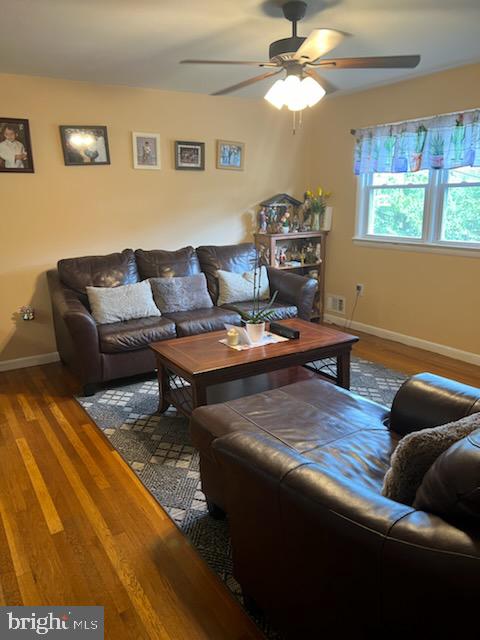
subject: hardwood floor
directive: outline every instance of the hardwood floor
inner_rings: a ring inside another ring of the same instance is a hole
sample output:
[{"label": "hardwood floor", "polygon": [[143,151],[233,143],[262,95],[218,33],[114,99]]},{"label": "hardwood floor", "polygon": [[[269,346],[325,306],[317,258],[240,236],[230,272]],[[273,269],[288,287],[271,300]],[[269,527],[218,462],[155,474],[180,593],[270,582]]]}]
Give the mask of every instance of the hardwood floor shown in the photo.
[{"label": "hardwood floor", "polygon": [[218,578],[213,574],[182,534],[72,397],[74,385],[59,363],[0,374],[0,605],[96,604],[105,606],[105,639],[165,639],[192,640],[255,639],[263,637]]},{"label": "hardwood floor", "polygon": [[[0,374],[0,605],[34,604],[99,604],[105,606],[106,638],[145,640],[149,639],[200,640],[254,639],[262,637],[221,582],[210,570],[71,395],[78,389],[59,363]],[[479,386],[480,368],[361,333],[361,340],[353,347],[356,355],[409,374],[426,370]]]}]

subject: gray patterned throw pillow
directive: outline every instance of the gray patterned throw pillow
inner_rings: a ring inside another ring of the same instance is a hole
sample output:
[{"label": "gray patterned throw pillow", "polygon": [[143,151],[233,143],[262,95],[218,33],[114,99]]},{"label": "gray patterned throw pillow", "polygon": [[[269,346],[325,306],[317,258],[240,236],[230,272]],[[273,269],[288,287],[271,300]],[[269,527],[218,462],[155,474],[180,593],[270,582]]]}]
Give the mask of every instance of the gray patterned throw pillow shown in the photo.
[{"label": "gray patterned throw pillow", "polygon": [[206,279],[204,273],[181,277],[150,278],[150,282],[152,289],[155,302],[162,313],[170,313],[200,309],[212,308],[213,304],[212,300],[208,292]]},{"label": "gray patterned throw pillow", "polygon": [[139,318],[157,316],[161,316],[160,312],[154,302],[150,285],[147,281],[137,283],[124,285],[116,287],[93,287],[87,286],[86,290],[92,314],[97,324],[107,324]]}]

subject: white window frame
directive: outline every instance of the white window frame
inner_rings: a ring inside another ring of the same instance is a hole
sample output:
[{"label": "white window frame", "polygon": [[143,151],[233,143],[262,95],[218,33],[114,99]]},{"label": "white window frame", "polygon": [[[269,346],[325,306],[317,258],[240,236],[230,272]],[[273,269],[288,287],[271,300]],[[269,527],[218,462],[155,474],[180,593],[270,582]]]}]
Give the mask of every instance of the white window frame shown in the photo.
[{"label": "white window frame", "polygon": [[[448,183],[448,170],[429,169],[429,181],[424,185],[413,183],[409,185],[373,185],[373,174],[363,174],[358,177],[357,191],[356,224],[354,240],[359,241],[430,248],[459,249],[476,252],[480,255],[480,242],[447,241],[442,239],[443,214],[445,199],[448,188],[468,187],[480,187],[480,181],[476,182]],[[380,235],[368,233],[369,213],[373,190],[380,188],[409,188],[425,188],[425,196],[422,234],[420,238]]]}]

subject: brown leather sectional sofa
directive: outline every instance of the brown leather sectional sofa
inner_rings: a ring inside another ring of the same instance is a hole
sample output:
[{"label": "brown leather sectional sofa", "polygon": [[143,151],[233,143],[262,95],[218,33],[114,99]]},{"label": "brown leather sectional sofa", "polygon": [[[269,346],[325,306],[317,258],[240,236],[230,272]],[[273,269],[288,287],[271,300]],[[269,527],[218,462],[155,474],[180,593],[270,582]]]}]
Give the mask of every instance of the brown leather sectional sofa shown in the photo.
[{"label": "brown leather sectional sofa", "polygon": [[[240,324],[241,317],[237,311],[251,309],[251,303],[246,302],[205,309],[172,313],[161,317],[145,318],[97,326],[90,312],[86,292],[86,286],[102,286],[111,287],[135,283],[148,278],[167,275],[182,276],[205,272],[209,291],[215,306],[218,296],[218,281],[216,275],[218,269],[241,273],[253,269],[256,257],[254,244],[245,243],[237,245],[186,247],[176,251],[130,249],[104,256],[89,256],[59,260],[57,267],[47,273],[52,305],[57,347],[62,361],[72,369],[79,379],[86,395],[92,394],[98,383],[127,376],[153,371],[155,367],[154,355],[148,347],[149,342],[223,329],[224,323]],[[289,272],[267,267],[271,291],[278,291],[273,320],[297,316],[310,319],[316,288],[316,281]]]},{"label": "brown leather sectional sofa", "polygon": [[[480,521],[451,521],[381,496],[382,485],[392,452],[403,435],[419,429],[437,426],[480,411],[480,390],[430,374],[419,374],[406,381],[395,397],[391,410],[317,378],[230,402],[195,409],[191,421],[192,441],[200,452],[202,484],[212,515],[227,511],[232,542],[234,571],[248,602],[266,610],[291,640],[324,638],[466,638],[468,629],[478,627],[477,609],[480,592]],[[480,430],[476,430],[448,463],[462,490],[455,498],[480,514]]]}]

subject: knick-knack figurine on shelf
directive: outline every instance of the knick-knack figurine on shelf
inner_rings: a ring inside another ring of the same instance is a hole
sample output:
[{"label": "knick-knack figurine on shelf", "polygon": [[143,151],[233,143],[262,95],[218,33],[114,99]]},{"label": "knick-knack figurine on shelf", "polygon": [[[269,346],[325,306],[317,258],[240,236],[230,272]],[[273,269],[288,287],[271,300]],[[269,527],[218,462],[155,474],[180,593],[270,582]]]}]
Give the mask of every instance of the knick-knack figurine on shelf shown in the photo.
[{"label": "knick-knack figurine on shelf", "polygon": [[290,211],[287,210],[283,215],[281,218],[281,232],[284,233],[289,233],[290,229]]},{"label": "knick-knack figurine on shelf", "polygon": [[262,207],[259,212],[258,221],[259,232],[262,233],[266,233],[267,231],[267,215],[266,208]]},{"label": "knick-knack figurine on shelf", "polygon": [[291,231],[294,232],[298,232],[300,228],[300,220],[299,216],[297,212],[296,211],[293,215],[291,227]]}]

